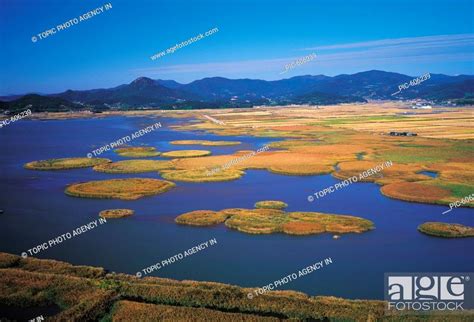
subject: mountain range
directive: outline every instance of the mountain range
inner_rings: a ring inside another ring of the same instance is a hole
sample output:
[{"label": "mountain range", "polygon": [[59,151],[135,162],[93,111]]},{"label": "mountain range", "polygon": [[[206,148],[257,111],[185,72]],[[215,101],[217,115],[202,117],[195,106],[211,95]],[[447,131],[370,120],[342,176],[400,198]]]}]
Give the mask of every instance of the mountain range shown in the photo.
[{"label": "mountain range", "polygon": [[229,79],[221,77],[204,78],[187,84],[182,84],[172,80],[155,80],[145,77],[139,77],[130,83],[107,89],[78,90],[68,90],[61,93],[45,95],[29,94],[21,97],[17,96],[0,97],[0,109],[14,111],[29,108],[33,111],[58,111],[91,109],[95,111],[113,109],[193,109],[204,108],[249,107],[260,105],[270,105],[306,104],[319,105],[358,102],[370,100],[402,100],[419,98],[439,102],[451,100],[472,104],[474,97],[474,76],[470,75],[451,76],[440,74],[431,74],[430,78],[418,85],[410,87],[395,95],[399,85],[410,82],[414,77],[396,73],[373,70],[349,75],[345,74],[332,77],[321,75],[308,75],[273,81],[253,79]]}]

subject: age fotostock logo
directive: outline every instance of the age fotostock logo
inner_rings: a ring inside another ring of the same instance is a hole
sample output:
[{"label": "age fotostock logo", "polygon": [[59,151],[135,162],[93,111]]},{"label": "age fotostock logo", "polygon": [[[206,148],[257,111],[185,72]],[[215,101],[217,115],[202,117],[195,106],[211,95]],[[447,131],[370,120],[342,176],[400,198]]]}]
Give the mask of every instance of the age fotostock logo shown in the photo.
[{"label": "age fotostock logo", "polygon": [[386,308],[390,311],[416,311],[420,312],[439,311],[460,311],[474,309],[474,289],[472,285],[471,279],[474,273],[387,273],[385,276],[385,299],[388,303]]}]

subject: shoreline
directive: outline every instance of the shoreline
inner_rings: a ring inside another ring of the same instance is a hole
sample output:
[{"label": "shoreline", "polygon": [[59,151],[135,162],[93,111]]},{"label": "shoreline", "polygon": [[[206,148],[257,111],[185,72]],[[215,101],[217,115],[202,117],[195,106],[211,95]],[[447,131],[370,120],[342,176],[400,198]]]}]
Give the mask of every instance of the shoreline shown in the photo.
[{"label": "shoreline", "polygon": [[[383,302],[375,300],[347,300],[330,296],[309,296],[301,292],[284,290],[268,292],[252,300],[247,297],[248,293],[259,287],[249,288],[214,282],[184,280],[180,281],[166,278],[154,277],[139,278],[135,276],[121,273],[112,273],[103,268],[88,266],[76,266],[65,262],[31,257],[25,258],[16,255],[0,252],[0,282],[10,285],[9,296],[0,293],[0,305],[11,304],[21,307],[20,303],[24,304],[33,301],[24,291],[25,285],[20,281],[27,278],[36,280],[34,288],[40,293],[57,289],[54,299],[49,299],[49,305],[54,304],[63,309],[52,320],[76,320],[93,316],[98,319],[110,315],[113,303],[123,300],[132,300],[140,303],[170,305],[169,309],[176,307],[198,308],[202,307],[219,312],[226,312],[231,308],[231,312],[258,319],[266,317],[292,318],[355,318],[360,321],[383,315]],[[85,292],[82,302],[75,298],[67,305],[61,304],[58,300],[63,297],[67,298],[70,291],[79,294],[80,299]],[[54,283],[59,281],[63,283],[71,282],[75,291],[59,287]],[[74,283],[89,285],[85,290]],[[96,291],[94,302],[89,304],[83,303],[90,301]],[[22,280],[16,279],[19,273]],[[41,281],[42,287],[36,286]],[[79,308],[87,310],[79,312]],[[5,300],[11,297],[11,301]]]},{"label": "shoreline", "polygon": [[[259,321],[273,320],[278,321],[290,319],[294,321],[329,319],[337,319],[361,321],[389,320],[396,321],[401,317],[405,321],[418,321],[421,315],[399,316],[386,316],[384,310],[385,302],[377,300],[350,300],[329,296],[309,296],[305,293],[287,290],[269,291],[252,298],[247,295],[258,288],[248,288],[221,283],[185,280],[180,281],[166,278],[154,277],[139,278],[132,275],[110,272],[103,268],[87,266],[76,266],[65,262],[45,259],[25,258],[16,255],[0,252],[0,283],[9,287],[0,292],[0,306],[9,308],[9,312],[35,307],[38,311],[51,312],[42,314],[52,321],[71,320],[96,320],[107,321],[137,318],[158,319],[164,312],[183,315],[187,318],[199,316],[203,319]],[[474,313],[465,313],[429,315],[432,321],[441,321],[447,318],[454,318],[458,321],[471,321]],[[37,295],[34,300],[29,295],[33,290]],[[55,306],[56,310],[52,315],[50,308]]]},{"label": "shoreline", "polygon": [[[176,115],[183,114],[192,114],[196,113],[201,114],[217,112],[217,114],[226,113],[237,111],[248,112],[255,111],[253,112],[273,111],[283,109],[298,109],[321,110],[336,108],[358,107],[369,106],[378,106],[385,107],[385,105],[389,105],[395,108],[412,111],[411,112],[416,115],[431,114],[435,111],[451,112],[460,110],[471,109],[474,107],[470,105],[449,107],[441,105],[434,105],[432,110],[414,109],[410,108],[411,103],[407,101],[399,101],[380,100],[376,101],[369,101],[363,104],[349,103],[322,105],[315,106],[306,104],[296,105],[258,106],[250,107],[214,108],[192,109],[147,109],[121,110],[107,110],[99,113],[95,113],[89,110],[60,112],[36,112],[32,113],[29,119],[37,119],[41,120],[56,119],[94,118],[99,118],[111,116],[145,116],[165,114],[172,114]],[[0,120],[7,119],[14,114],[8,115],[0,114]]]}]

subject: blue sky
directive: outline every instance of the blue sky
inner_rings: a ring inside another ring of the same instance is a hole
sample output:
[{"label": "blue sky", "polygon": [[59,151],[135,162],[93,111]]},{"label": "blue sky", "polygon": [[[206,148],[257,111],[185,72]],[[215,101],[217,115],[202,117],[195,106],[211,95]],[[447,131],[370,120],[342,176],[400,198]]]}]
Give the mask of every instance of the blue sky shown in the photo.
[{"label": "blue sky", "polygon": [[[140,76],[175,80],[185,83],[206,77],[253,78],[272,80],[307,74],[339,75],[374,69],[397,72],[417,76],[425,73],[474,74],[474,1],[456,0],[305,0],[226,0],[212,1],[190,0],[113,0],[109,1],[17,0],[0,0],[0,95],[17,94],[29,92],[52,93],[72,89],[107,88],[127,83]],[[107,3],[113,5],[111,9],[50,36],[33,42],[31,37],[101,6]],[[215,27],[220,30],[212,35],[155,60],[151,60],[150,56]],[[312,53],[317,54],[315,59],[282,75],[285,64]]]}]

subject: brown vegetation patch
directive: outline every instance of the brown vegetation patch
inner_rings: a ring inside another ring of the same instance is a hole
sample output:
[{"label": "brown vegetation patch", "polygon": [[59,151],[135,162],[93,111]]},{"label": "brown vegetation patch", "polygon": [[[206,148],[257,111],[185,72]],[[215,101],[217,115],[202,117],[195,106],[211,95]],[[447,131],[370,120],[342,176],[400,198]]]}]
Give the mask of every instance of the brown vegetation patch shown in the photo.
[{"label": "brown vegetation patch", "polygon": [[165,192],[176,186],[172,182],[156,179],[134,178],[128,178],[126,179],[117,179],[94,181],[83,183],[72,184],[66,188],[65,193],[71,196],[87,198],[106,198],[104,199],[114,198],[128,200],[134,200],[146,196],[153,195]]},{"label": "brown vegetation patch", "polygon": [[[410,182],[414,181],[429,180],[432,178],[418,173],[424,169],[420,165],[414,164],[409,165],[405,164],[398,164],[394,163],[390,166],[385,166],[383,161],[359,161],[351,161],[339,163],[339,170],[333,173],[332,175],[341,180],[345,180],[355,175],[360,182],[375,182],[381,184],[387,184],[395,182],[406,181]],[[384,164],[384,168],[380,171],[370,175],[368,171]],[[366,178],[364,173],[369,174]]]},{"label": "brown vegetation patch", "polygon": [[373,229],[373,224],[371,221],[358,217],[319,213],[313,212],[297,212],[285,213],[283,210],[263,208],[255,209],[231,208],[233,209],[225,209],[217,212],[205,210],[192,212],[181,215],[176,218],[176,223],[201,226],[213,225],[224,222],[227,227],[251,234],[267,234],[283,232],[288,234],[299,235],[317,234],[326,232],[337,233],[359,233]]},{"label": "brown vegetation patch", "polygon": [[19,262],[21,258],[15,255],[10,254],[6,253],[0,253],[0,269],[10,267],[15,265]]},{"label": "brown vegetation patch", "polygon": [[409,182],[401,182],[397,183],[393,183],[382,187],[381,190],[382,194],[388,197],[409,201],[415,202],[419,202],[434,203],[438,202],[442,199],[446,198],[450,196],[450,192],[448,190],[432,185],[425,184],[421,183]]},{"label": "brown vegetation patch", "polygon": [[116,162],[103,164],[96,166],[93,168],[95,171],[109,173],[136,173],[153,172],[161,170],[170,169],[173,167],[171,161],[153,160],[126,160]]},{"label": "brown vegetation patch", "polygon": [[326,232],[325,226],[323,224],[314,222],[298,221],[291,221],[293,222],[288,222],[284,224],[283,224],[282,228],[284,233],[296,235],[301,235],[318,234]]},{"label": "brown vegetation patch", "polygon": [[145,157],[150,157],[159,156],[160,152],[156,151],[156,148],[152,147],[122,147],[124,148],[119,148],[115,150],[114,151],[121,156],[126,157],[136,158]]},{"label": "brown vegetation patch", "polygon": [[251,314],[233,313],[222,312],[217,310],[213,310],[205,308],[184,307],[156,304],[151,304],[128,301],[120,301],[115,304],[113,310],[112,321],[187,321],[268,321],[282,321],[278,318],[261,316]]},{"label": "brown vegetation patch", "polygon": [[448,238],[473,237],[474,237],[474,227],[471,227],[459,224],[455,224],[439,222],[427,222],[420,225],[417,229],[421,232],[432,236]]},{"label": "brown vegetation patch", "polygon": [[214,182],[229,181],[238,179],[243,176],[245,172],[238,170],[226,169],[228,170],[215,171],[203,168],[198,169],[182,170],[168,170],[160,172],[163,178],[168,180],[188,182]]},{"label": "brown vegetation patch", "polygon": [[174,160],[175,167],[179,169],[220,168],[228,164],[230,169],[240,170],[253,169],[267,169],[270,171],[281,174],[298,175],[310,175],[328,173],[332,171],[333,158],[329,157],[324,157],[301,152],[279,151],[271,151],[263,152],[250,156],[251,151],[240,151],[230,155],[226,155],[210,156],[205,158],[201,158]]},{"label": "brown vegetation patch", "polygon": [[[169,319],[173,321],[180,320],[190,321],[199,317],[197,320],[229,321],[253,319],[255,315],[260,320],[266,317],[276,317],[282,320],[316,320],[325,319],[367,321],[384,317],[384,301],[348,300],[332,297],[311,297],[301,292],[287,291],[271,291],[251,299],[246,296],[253,289],[212,282],[184,281],[150,277],[139,279],[132,275],[110,273],[95,277],[82,277],[66,271],[57,272],[54,266],[47,265],[48,270],[38,272],[34,270],[27,271],[20,267],[2,268],[0,274],[0,304],[18,306],[38,306],[54,304],[60,305],[63,311],[47,320],[56,321],[80,321],[105,320],[149,321]],[[22,261],[26,266],[33,267],[29,262],[35,261],[35,267],[43,267],[42,263],[51,261],[28,258]],[[70,265],[62,262],[55,262],[58,267]],[[95,270],[104,271],[100,268],[86,267],[91,271]],[[0,259],[5,257],[0,252]],[[78,267],[72,266],[71,271]],[[123,300],[133,298],[133,301]]]},{"label": "brown vegetation patch", "polygon": [[134,211],[130,209],[107,209],[109,210],[104,210],[99,213],[99,216],[103,218],[109,219],[110,218],[121,218],[131,216],[134,214]]},{"label": "brown vegetation patch", "polygon": [[207,226],[219,224],[224,222],[228,217],[228,215],[218,212],[207,210],[197,210],[180,215],[174,220],[178,223],[181,224],[197,226]]},{"label": "brown vegetation patch", "polygon": [[474,181],[474,159],[472,158],[464,163],[456,162],[450,162],[435,164],[428,166],[426,170],[437,172],[439,173],[439,178],[446,181],[455,183],[472,184]]},{"label": "brown vegetation patch", "polygon": [[25,169],[36,170],[63,170],[70,169],[91,167],[102,164],[107,163],[112,161],[104,158],[62,158],[60,159],[52,159],[37,161],[30,162],[24,165]]},{"label": "brown vegetation patch", "polygon": [[211,154],[211,151],[205,150],[178,150],[176,151],[170,151],[162,153],[161,156],[171,158],[193,158],[198,157],[207,156]]},{"label": "brown vegetation patch", "polygon": [[272,209],[284,209],[288,207],[288,203],[287,205],[285,202],[274,200],[267,200],[263,201],[260,201],[256,203],[255,204],[255,208]]}]

